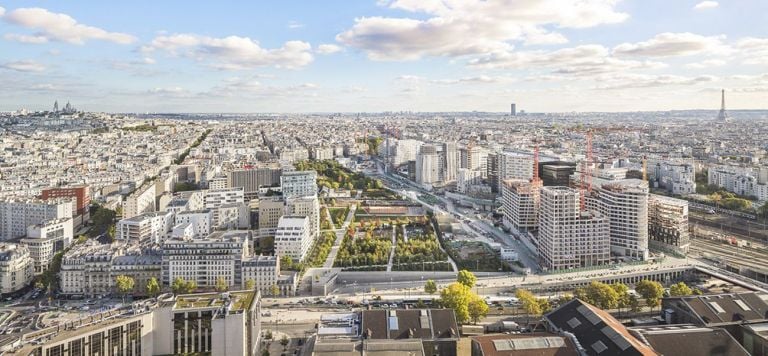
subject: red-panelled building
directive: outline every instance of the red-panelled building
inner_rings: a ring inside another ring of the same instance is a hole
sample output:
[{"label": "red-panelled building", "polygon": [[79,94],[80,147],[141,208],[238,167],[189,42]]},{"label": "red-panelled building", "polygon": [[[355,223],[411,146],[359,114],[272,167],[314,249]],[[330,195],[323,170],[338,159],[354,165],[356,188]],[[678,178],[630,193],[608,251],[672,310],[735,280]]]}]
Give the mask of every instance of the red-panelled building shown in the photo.
[{"label": "red-panelled building", "polygon": [[82,215],[88,211],[91,199],[90,189],[88,185],[76,185],[78,186],[46,188],[42,190],[41,198],[45,200],[59,198],[76,198],[76,206],[75,208],[78,215]]}]

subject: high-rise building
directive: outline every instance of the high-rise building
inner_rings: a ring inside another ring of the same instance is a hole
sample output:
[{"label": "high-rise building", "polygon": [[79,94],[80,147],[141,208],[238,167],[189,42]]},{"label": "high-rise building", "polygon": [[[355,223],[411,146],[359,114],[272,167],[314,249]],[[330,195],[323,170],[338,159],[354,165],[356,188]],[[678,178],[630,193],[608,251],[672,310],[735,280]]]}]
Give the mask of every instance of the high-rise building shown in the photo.
[{"label": "high-rise building", "polygon": [[439,182],[439,164],[436,146],[430,144],[426,144],[421,147],[420,152],[416,158],[416,182],[425,185],[430,185]]},{"label": "high-rise building", "polygon": [[498,156],[498,165],[497,186],[500,186],[502,181],[510,179],[531,180],[533,176],[534,159],[533,154],[514,152],[501,152]]},{"label": "high-rise building", "polygon": [[652,194],[649,197],[648,209],[649,208],[648,230],[650,246],[665,251],[684,255],[688,253],[690,243],[688,225],[688,201]]},{"label": "high-rise building", "polygon": [[260,187],[271,186],[275,186],[280,184],[280,177],[282,173],[282,169],[277,165],[271,166],[264,166],[247,169],[239,169],[230,171],[227,173],[228,185],[230,187],[242,187],[246,195],[250,195],[258,192]]},{"label": "high-rise building", "polygon": [[285,201],[280,197],[268,198],[260,199],[258,209],[258,227],[260,236],[272,236],[276,230],[279,220],[285,213]]},{"label": "high-rise building", "polygon": [[482,181],[482,173],[478,170],[471,170],[463,168],[458,170],[457,189],[458,193],[466,194],[471,186],[480,184]]},{"label": "high-rise building", "polygon": [[518,231],[534,230],[538,228],[538,219],[540,204],[540,190],[542,186],[541,180],[532,181],[516,180],[506,180],[502,182],[503,221],[505,225]]},{"label": "high-rise building", "polygon": [[540,188],[540,199],[538,247],[541,267],[547,270],[559,270],[604,265],[610,263],[610,236],[608,219],[600,213],[595,211],[580,211],[580,192],[572,188],[555,186]]},{"label": "high-rise building", "polygon": [[616,255],[629,257],[639,260],[647,260],[649,252],[648,247],[648,198],[649,190],[647,182],[637,179],[623,179],[614,181],[608,181],[593,189],[592,195],[587,197],[586,202],[588,209],[598,211],[609,219],[610,227],[610,240],[611,252]]},{"label": "high-rise building", "polygon": [[540,163],[541,176],[544,186],[568,186],[570,182],[570,177],[576,170],[576,162],[571,162],[556,161],[552,162]]},{"label": "high-rise building", "polygon": [[516,104],[514,103],[512,103],[510,107],[510,115],[512,116],[516,116]]},{"label": "high-rise building", "polygon": [[443,156],[440,158],[444,161],[443,166],[443,181],[448,182],[452,182],[457,179],[458,163],[458,153],[456,144],[452,142],[448,142],[443,144]]},{"label": "high-rise building", "polygon": [[492,193],[496,193],[500,192],[500,188],[499,184],[502,182],[499,179],[499,161],[500,155],[498,152],[488,153],[487,160],[486,175],[489,186],[490,185]]},{"label": "high-rise building", "polygon": [[308,171],[300,171],[284,172],[280,178],[283,196],[287,199],[297,197],[312,196],[316,196],[318,191],[317,182],[317,173],[313,170]]}]

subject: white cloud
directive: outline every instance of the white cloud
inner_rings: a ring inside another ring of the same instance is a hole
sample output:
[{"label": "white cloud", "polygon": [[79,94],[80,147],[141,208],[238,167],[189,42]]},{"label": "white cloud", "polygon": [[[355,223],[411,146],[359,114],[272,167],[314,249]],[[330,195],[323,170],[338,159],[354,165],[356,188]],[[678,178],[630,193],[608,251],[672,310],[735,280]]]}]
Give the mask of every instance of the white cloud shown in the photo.
[{"label": "white cloud", "polygon": [[319,86],[313,83],[303,83],[282,87],[265,85],[258,81],[253,77],[245,78],[234,77],[225,80],[223,84],[214,87],[210,90],[202,94],[223,97],[294,97],[298,94],[305,95],[315,95]]},{"label": "white cloud", "polygon": [[625,73],[623,74],[616,74],[600,77],[598,82],[602,83],[594,88],[603,90],[612,89],[648,88],[679,85],[677,86],[692,85],[711,82],[719,78],[709,75],[705,75],[693,77],[688,77],[673,75],[661,75],[631,74]]},{"label": "white cloud", "polygon": [[34,61],[26,60],[22,60],[24,61],[19,61],[9,62],[2,64],[0,64],[0,68],[12,70],[20,72],[43,72],[46,68],[44,65]]},{"label": "white cloud", "polygon": [[739,54],[743,56],[745,64],[758,65],[764,65],[768,64],[768,38],[745,37],[737,41],[735,46],[739,50]]},{"label": "white cloud", "polygon": [[6,40],[30,44],[40,44],[48,42],[48,38],[44,36],[30,35],[26,35],[9,33],[4,35],[4,37]]},{"label": "white cloud", "polygon": [[177,87],[156,87],[148,90],[147,93],[148,94],[165,97],[180,98],[184,98],[194,96],[191,92],[181,87],[175,86]]},{"label": "white cloud", "polygon": [[635,43],[621,43],[613,49],[615,55],[633,56],[662,57],[681,56],[699,54],[709,55],[716,54],[725,54],[730,52],[730,49],[722,43],[724,36],[716,36],[708,37],[690,33],[661,33],[646,41]]},{"label": "white cloud", "polygon": [[296,41],[289,41],[284,43],[282,47],[273,49],[262,48],[258,42],[247,37],[231,36],[218,38],[188,34],[176,34],[167,36],[158,36],[149,45],[142,48],[143,52],[150,52],[156,50],[164,50],[174,55],[183,55],[199,61],[210,61],[212,67],[229,70],[250,69],[257,67],[270,66],[281,68],[295,68],[305,66],[312,62],[314,58],[311,52],[311,46],[308,42]]},{"label": "white cloud", "polygon": [[727,64],[727,62],[723,60],[717,59],[708,59],[710,60],[705,60],[703,61],[686,64],[685,67],[690,68],[697,69],[701,69],[715,67],[723,66],[723,65]]},{"label": "white cloud", "polygon": [[342,51],[343,48],[337,45],[331,44],[320,44],[317,49],[316,52],[320,54],[330,54]]},{"label": "white cloud", "polygon": [[5,13],[5,9],[2,7],[0,7],[0,17],[4,15]]},{"label": "white cloud", "polygon": [[357,18],[352,28],[337,35],[336,40],[345,45],[363,50],[373,60],[412,60],[427,56],[455,56],[474,55],[511,50],[515,41],[523,41],[529,44],[556,44],[568,41],[563,35],[549,31],[545,26],[553,26],[561,28],[583,28],[622,22],[629,16],[615,10],[616,0],[584,0],[580,1],[564,0],[517,1],[451,0],[441,1],[397,0],[381,3],[391,8],[414,12],[421,12],[431,16],[425,19],[384,17],[369,17]]},{"label": "white cloud", "polygon": [[612,57],[609,50],[605,47],[600,45],[584,45],[570,48],[565,48],[553,51],[533,51],[499,52],[475,59],[469,61],[469,66],[484,68],[524,69],[535,68],[551,68],[554,74],[578,76],[583,75],[591,75],[636,69],[653,69],[666,67],[664,63],[649,61],[626,60]]},{"label": "white cloud", "polygon": [[710,9],[715,8],[719,6],[719,3],[715,1],[701,1],[694,6],[694,9],[697,10]]},{"label": "white cloud", "polygon": [[48,41],[59,41],[74,44],[83,44],[88,40],[103,40],[121,44],[129,44],[136,41],[135,37],[125,33],[111,32],[99,28],[78,23],[75,19],[65,14],[49,12],[48,10],[40,8],[20,8],[10,12],[3,17],[6,22],[38,31],[31,36],[11,34],[11,39],[23,41],[27,43],[40,43]]},{"label": "white cloud", "polygon": [[296,29],[303,28],[305,25],[297,21],[290,21],[287,26],[290,29]]},{"label": "white cloud", "polygon": [[446,79],[432,80],[431,83],[440,84],[460,84],[464,83],[475,84],[483,84],[494,83],[511,81],[511,78],[501,77],[492,77],[484,75],[469,77],[464,77],[457,79]]}]

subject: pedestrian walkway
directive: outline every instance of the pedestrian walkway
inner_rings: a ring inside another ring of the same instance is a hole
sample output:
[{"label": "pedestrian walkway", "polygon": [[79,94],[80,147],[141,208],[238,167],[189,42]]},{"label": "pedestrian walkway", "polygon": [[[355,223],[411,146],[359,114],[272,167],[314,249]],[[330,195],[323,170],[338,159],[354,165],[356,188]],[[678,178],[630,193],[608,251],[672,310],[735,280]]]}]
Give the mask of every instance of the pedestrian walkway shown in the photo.
[{"label": "pedestrian walkway", "polygon": [[352,205],[349,210],[348,214],[341,228],[334,230],[336,234],[336,238],[323,266],[325,268],[332,268],[339,249],[345,235],[346,231],[354,217],[357,205]]}]

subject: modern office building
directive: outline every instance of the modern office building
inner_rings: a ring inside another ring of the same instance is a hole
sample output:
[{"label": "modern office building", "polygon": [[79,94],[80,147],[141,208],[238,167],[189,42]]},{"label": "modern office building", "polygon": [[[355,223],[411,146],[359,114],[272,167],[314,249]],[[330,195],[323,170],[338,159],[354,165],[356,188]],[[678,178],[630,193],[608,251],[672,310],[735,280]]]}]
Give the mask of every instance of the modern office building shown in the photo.
[{"label": "modern office building", "polygon": [[285,213],[285,201],[280,197],[273,197],[269,198],[263,198],[258,201],[258,228],[260,236],[273,236],[278,224],[279,220]]},{"label": "modern office building", "polygon": [[554,162],[548,162],[540,163],[541,178],[544,186],[568,186],[570,183],[570,177],[576,170],[576,163],[574,162],[552,161]]},{"label": "modern office building", "polygon": [[480,184],[482,181],[482,173],[478,170],[471,170],[464,168],[459,168],[457,176],[457,181],[456,185],[458,193],[466,194],[469,190],[471,186]]},{"label": "modern office building", "polygon": [[604,265],[610,263],[610,243],[609,220],[599,212],[593,211],[580,211],[580,191],[567,187],[543,187],[540,191],[538,250],[541,267],[547,270],[560,270]]},{"label": "modern office building", "polygon": [[648,228],[649,242],[651,247],[665,251],[683,255],[687,254],[690,246],[688,215],[688,201],[652,194],[649,196],[648,211]]},{"label": "modern office building", "polygon": [[610,220],[610,235],[611,253],[618,256],[623,256],[639,260],[647,260],[649,256],[648,241],[648,198],[649,190],[647,182],[639,179],[622,179],[603,183],[600,187],[594,188],[591,195],[587,197],[586,204],[588,209],[599,212]]},{"label": "modern office building", "polygon": [[73,222],[72,218],[64,218],[60,219],[50,220],[34,225],[28,227],[26,237],[19,241],[27,247],[34,262],[34,273],[39,274],[45,272],[48,268],[56,252],[62,251],[72,243],[73,239]]},{"label": "modern office building", "polygon": [[312,245],[313,241],[311,234],[311,225],[308,216],[284,215],[279,220],[278,226],[275,235],[274,242],[275,254],[280,257],[287,256],[291,258],[295,261],[303,261]]},{"label": "modern office building", "polygon": [[317,182],[317,173],[313,170],[308,171],[300,171],[284,172],[280,178],[281,184],[281,188],[283,195],[286,199],[298,197],[311,196],[316,196],[318,191]]},{"label": "modern office building", "polygon": [[173,213],[165,212],[153,212],[141,214],[130,218],[122,219],[116,224],[116,239],[142,241],[150,240],[155,243],[158,243],[164,239],[171,230],[175,221]]},{"label": "modern office building", "polygon": [[32,281],[34,277],[34,262],[27,247],[22,244],[0,243],[0,294],[14,293],[28,286]]},{"label": "modern office building", "polygon": [[26,340],[13,354],[18,355],[50,356],[55,355],[179,355],[184,354],[207,355],[233,355],[258,356],[261,335],[261,297],[258,291],[236,291],[223,293],[206,293],[179,295],[165,294],[158,297],[157,303],[142,301],[136,302],[128,308],[97,313],[81,319],[75,319],[56,326],[23,334],[20,339]]},{"label": "modern office building", "polygon": [[533,178],[534,159],[533,154],[516,152],[510,152],[506,151],[504,152],[498,153],[498,163],[497,184],[500,188],[502,182],[509,179],[528,180]]},{"label": "modern office building", "polygon": [[228,186],[233,188],[238,187],[242,187],[246,196],[251,195],[258,192],[260,187],[265,187],[276,186],[280,184],[280,177],[282,173],[282,169],[277,165],[266,165],[255,167],[242,169],[238,169],[227,172]]},{"label": "modern office building", "polygon": [[538,219],[540,203],[540,192],[542,185],[541,180],[532,182],[527,180],[511,179],[502,182],[502,199],[503,221],[506,226],[521,232],[529,230],[536,230],[538,227]]}]

